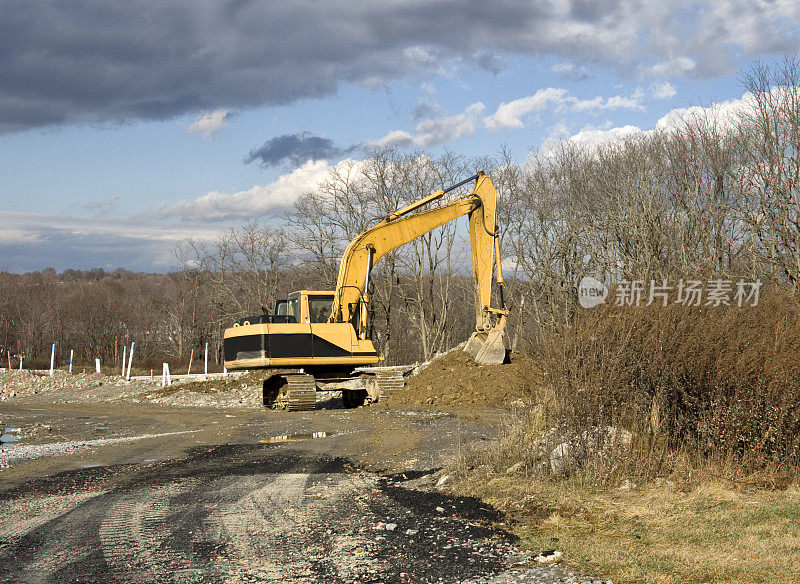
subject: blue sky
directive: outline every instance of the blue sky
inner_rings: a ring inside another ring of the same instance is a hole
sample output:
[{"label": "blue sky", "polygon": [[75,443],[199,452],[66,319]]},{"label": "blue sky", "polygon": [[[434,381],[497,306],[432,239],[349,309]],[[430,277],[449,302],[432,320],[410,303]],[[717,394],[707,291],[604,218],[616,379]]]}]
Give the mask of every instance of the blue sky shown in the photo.
[{"label": "blue sky", "polygon": [[188,237],[213,238],[221,229],[250,220],[275,221],[303,191],[311,189],[341,160],[363,158],[369,145],[384,144],[403,149],[449,150],[463,155],[493,155],[505,144],[519,161],[552,137],[596,142],[619,132],[650,129],[673,110],[741,99],[739,73],[757,59],[779,59],[797,52],[800,6],[795,1],[679,2],[618,1],[478,2],[272,2],[223,1],[207,2],[26,2],[0,1],[0,271],[99,267],[159,271],[172,268],[174,242]]}]

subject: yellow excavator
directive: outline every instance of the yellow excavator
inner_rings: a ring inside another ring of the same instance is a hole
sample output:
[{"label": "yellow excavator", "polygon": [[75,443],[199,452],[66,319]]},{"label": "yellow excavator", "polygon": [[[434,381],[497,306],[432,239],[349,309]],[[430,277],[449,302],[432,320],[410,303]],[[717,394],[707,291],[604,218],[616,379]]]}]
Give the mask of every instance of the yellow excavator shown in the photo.
[{"label": "yellow excavator", "polygon": [[[263,382],[263,403],[267,406],[295,411],[314,409],[317,391],[342,391],[344,406],[354,407],[378,400],[382,394],[403,387],[403,368],[374,366],[381,360],[367,334],[370,273],[376,262],[387,253],[461,216],[468,215],[475,296],[476,329],[463,348],[480,364],[501,364],[509,356],[505,328],[508,311],[504,308],[502,274],[496,208],[496,189],[484,171],[479,173],[446,189],[435,192],[414,203],[392,213],[351,241],[342,256],[335,291],[296,291],[277,303],[275,313],[252,316],[238,321],[224,332],[224,359],[227,370],[262,369],[273,371]],[[473,180],[474,186],[471,193],[435,207],[419,210]],[[492,278],[496,267],[500,308],[491,307]]]}]

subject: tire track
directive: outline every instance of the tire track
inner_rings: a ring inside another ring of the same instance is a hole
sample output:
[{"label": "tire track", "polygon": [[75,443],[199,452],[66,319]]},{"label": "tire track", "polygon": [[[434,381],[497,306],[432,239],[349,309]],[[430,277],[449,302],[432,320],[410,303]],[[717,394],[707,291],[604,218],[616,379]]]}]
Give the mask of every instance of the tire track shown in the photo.
[{"label": "tire track", "polygon": [[112,575],[119,581],[138,582],[158,582],[173,581],[178,572],[183,576],[200,575],[204,570],[194,566],[190,556],[183,550],[177,549],[168,543],[176,527],[175,512],[171,500],[180,494],[193,489],[195,481],[185,481],[155,487],[138,489],[131,493],[124,493],[110,506],[99,527],[99,534],[103,555]]}]

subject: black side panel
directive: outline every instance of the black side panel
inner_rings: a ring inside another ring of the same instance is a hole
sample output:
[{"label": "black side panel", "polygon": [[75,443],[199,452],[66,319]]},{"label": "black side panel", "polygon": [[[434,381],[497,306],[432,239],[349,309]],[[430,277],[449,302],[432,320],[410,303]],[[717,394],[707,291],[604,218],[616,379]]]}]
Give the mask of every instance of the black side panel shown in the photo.
[{"label": "black side panel", "polygon": [[268,357],[273,358],[312,357],[312,335],[309,333],[297,333],[295,334],[271,334],[269,341],[269,350]]},{"label": "black side panel", "polygon": [[231,361],[239,359],[259,358],[264,356],[264,351],[265,335],[257,334],[240,336],[224,339],[224,357],[226,361]]},{"label": "black side panel", "polygon": [[294,333],[292,334],[273,334],[269,335],[255,334],[228,338],[224,340],[224,348],[225,360],[230,361],[241,359],[258,358],[264,357],[271,358],[333,357],[370,356],[377,354],[372,352],[364,353],[353,353],[322,338],[308,333]]},{"label": "black side panel", "polygon": [[316,335],[313,338],[313,352],[315,357],[331,357],[352,356],[351,352],[328,341]]}]

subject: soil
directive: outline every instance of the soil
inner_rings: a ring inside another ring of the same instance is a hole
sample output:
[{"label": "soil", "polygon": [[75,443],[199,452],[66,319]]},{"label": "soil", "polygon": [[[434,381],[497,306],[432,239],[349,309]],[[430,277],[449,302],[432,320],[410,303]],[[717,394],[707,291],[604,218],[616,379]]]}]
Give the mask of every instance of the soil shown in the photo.
[{"label": "soil", "polygon": [[175,582],[424,583],[504,584],[512,582],[597,582],[553,566],[534,565],[533,554],[518,549],[503,514],[479,500],[448,492],[451,482],[445,468],[465,446],[485,444],[495,438],[507,410],[502,405],[526,400],[533,375],[529,361],[519,356],[506,366],[479,367],[459,351],[418,370],[407,386],[377,406],[344,410],[339,394],[320,393],[315,411],[291,413],[263,409],[261,402],[261,373],[160,387],[160,380],[132,380],[95,374],[13,372],[0,374],[0,430],[9,429],[0,451],[0,582]]},{"label": "soil", "polygon": [[533,360],[524,354],[513,353],[509,364],[497,365],[478,365],[469,354],[461,350],[453,350],[419,368],[408,378],[404,389],[389,396],[388,403],[392,406],[417,406],[455,408],[491,408],[530,404],[533,399],[533,389],[538,382],[539,376]]}]

